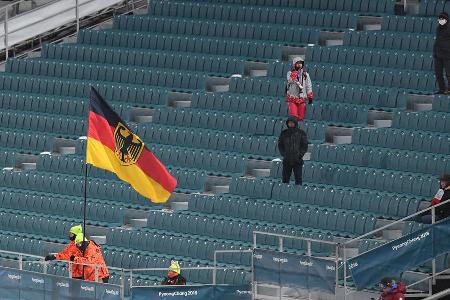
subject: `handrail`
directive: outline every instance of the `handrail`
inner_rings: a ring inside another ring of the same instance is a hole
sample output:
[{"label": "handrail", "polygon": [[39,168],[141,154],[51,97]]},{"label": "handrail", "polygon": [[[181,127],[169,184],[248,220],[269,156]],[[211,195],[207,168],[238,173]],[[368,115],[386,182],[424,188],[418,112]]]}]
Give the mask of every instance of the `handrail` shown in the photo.
[{"label": "handrail", "polygon": [[358,237],[352,239],[345,242],[344,245],[352,243],[373,235],[376,233],[386,229],[400,223],[408,220],[416,216],[423,214],[424,212],[431,211],[435,210],[438,207],[444,204],[450,203],[450,199],[435,205],[427,208],[410,215],[398,220],[371,231]]},{"label": "handrail", "polygon": [[446,289],[446,290],[440,292],[429,297],[422,299],[425,300],[431,300],[440,299],[445,296],[450,295],[450,289]]}]

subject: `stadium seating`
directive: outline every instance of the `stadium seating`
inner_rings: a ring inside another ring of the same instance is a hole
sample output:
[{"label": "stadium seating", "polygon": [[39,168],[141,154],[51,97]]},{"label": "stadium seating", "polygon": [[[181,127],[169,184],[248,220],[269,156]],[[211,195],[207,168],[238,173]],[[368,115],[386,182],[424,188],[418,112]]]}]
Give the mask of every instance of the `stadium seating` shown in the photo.
[{"label": "stadium seating", "polygon": [[[436,14],[450,5],[443,0],[421,0],[418,16],[394,16],[395,0],[164,0],[150,2],[148,14],[114,16],[112,29],[81,29],[76,42],[44,45],[40,57],[8,59],[5,72],[0,74],[0,167],[0,249],[42,255],[59,250],[66,243],[68,228],[81,222],[85,183],[88,198],[87,223],[106,235],[106,244],[102,246],[107,264],[121,268],[166,268],[172,259],[180,260],[182,267],[213,266],[214,250],[246,250],[252,247],[254,230],[329,241],[356,237],[416,212],[436,193],[437,176],[450,171],[450,103],[447,96],[434,96],[431,111],[410,112],[410,95],[431,95],[436,91],[432,54]],[[96,88],[177,179],[176,194],[188,202],[188,210],[172,211],[168,205],[151,203],[111,173],[84,164],[86,131],[88,124],[86,117],[91,86]],[[287,108],[285,101],[286,76],[296,55],[305,56],[305,67],[313,81],[314,103],[307,105],[305,120],[298,125],[306,131],[310,145],[308,158],[303,167],[303,186],[282,184],[280,156],[277,148],[278,136],[285,127]],[[219,256],[218,283],[241,284],[250,280],[250,253],[235,253]],[[184,273],[190,283],[211,283],[212,271],[191,270]],[[305,241],[285,239],[283,244],[285,252],[306,253],[309,247]],[[145,285],[160,283],[163,273],[154,271],[134,277],[135,283]],[[368,121],[378,112],[392,115],[392,125],[387,128],[376,128]],[[331,144],[335,128],[351,133],[351,144]],[[355,247],[361,253],[387,242],[381,238],[363,240]],[[312,249],[313,255],[328,256],[335,251],[334,246],[314,242]],[[367,16],[381,20],[381,30],[362,30],[361,21]],[[75,154],[47,153],[56,151],[58,138],[75,146]],[[279,239],[269,236],[257,238],[262,248],[276,251]],[[230,183],[228,193],[211,192],[210,185],[218,178]],[[136,123],[132,113],[144,108],[151,112],[151,121]],[[404,223],[403,233],[410,233],[423,227],[411,220]],[[66,275],[64,264],[49,265],[49,274]],[[341,46],[325,46],[328,34],[344,39]],[[33,157],[36,169],[20,168],[23,158]],[[214,79],[224,82],[226,92],[213,91]],[[269,165],[271,173],[260,177],[253,176]],[[112,271],[111,282],[118,283],[122,274]],[[36,271],[38,267],[30,262],[23,267]],[[174,100],[177,93],[183,93],[181,104]],[[428,272],[430,265],[418,266],[421,272]],[[449,261],[447,256],[438,261],[440,267]],[[252,68],[267,72],[254,76]],[[139,217],[139,226],[129,219]],[[0,253],[0,260],[11,257]]]}]

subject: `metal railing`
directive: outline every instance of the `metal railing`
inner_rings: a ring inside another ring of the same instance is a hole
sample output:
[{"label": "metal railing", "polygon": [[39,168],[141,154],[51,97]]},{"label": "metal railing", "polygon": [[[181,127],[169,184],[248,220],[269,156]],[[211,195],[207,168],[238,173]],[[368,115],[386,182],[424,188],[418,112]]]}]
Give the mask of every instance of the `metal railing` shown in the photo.
[{"label": "metal railing", "polygon": [[[348,289],[348,280],[351,276],[347,276],[347,270],[348,260],[346,248],[354,248],[348,246],[360,241],[366,240],[373,236],[393,227],[403,223],[406,221],[418,221],[414,219],[424,214],[431,213],[431,224],[436,223],[436,209],[441,206],[446,204],[450,204],[450,200],[447,200],[435,205],[427,208],[405,217],[374,230],[360,236],[347,241],[341,245],[342,249],[343,255],[342,261],[344,265],[344,287],[346,296],[354,292],[354,289]],[[430,277],[433,282],[429,284],[435,284],[436,280],[436,276],[440,274],[436,270],[436,261],[434,258],[432,261],[432,273]],[[355,258],[367,252],[378,248],[384,246],[381,245],[363,252],[352,258]],[[423,279],[409,285],[412,286],[424,281]],[[429,289],[429,295],[431,295],[431,289]]]},{"label": "metal railing", "polygon": [[[63,38],[57,39],[51,42],[58,42],[65,38],[77,36],[80,30],[82,20],[87,22],[105,13],[103,12],[89,16],[80,16],[80,7],[90,2],[79,3],[82,0],[72,0],[73,5],[67,7],[63,10],[58,11],[58,13],[43,20],[40,20],[11,29],[11,21],[18,17],[28,14],[60,1],[61,0],[51,0],[42,5],[22,13],[11,15],[10,13],[11,7],[17,6],[26,1],[27,0],[22,0],[0,8],[0,15],[5,14],[5,20],[3,26],[3,33],[0,33],[0,41],[3,41],[5,47],[0,51],[5,52],[5,59],[8,59],[10,50],[16,47],[27,44],[30,40],[33,41],[33,46],[31,50],[24,53],[26,54],[40,49],[42,41],[59,31],[64,27],[74,27],[74,33],[65,35]],[[29,27],[38,25],[39,23],[64,13],[70,12],[73,11],[74,21],[70,21],[66,24],[62,26],[58,26],[41,34],[37,34],[31,38],[23,41],[11,42],[11,35]],[[138,9],[142,9],[148,6],[149,1],[137,0],[123,0],[122,3],[109,8],[114,8],[114,14],[120,9],[132,7],[124,13]],[[34,47],[34,41],[37,40],[39,45],[38,47]],[[106,21],[97,23],[93,26],[86,28],[91,28],[105,22]],[[141,3],[141,5],[137,5],[136,3]],[[112,18],[108,18],[109,21]]]}]

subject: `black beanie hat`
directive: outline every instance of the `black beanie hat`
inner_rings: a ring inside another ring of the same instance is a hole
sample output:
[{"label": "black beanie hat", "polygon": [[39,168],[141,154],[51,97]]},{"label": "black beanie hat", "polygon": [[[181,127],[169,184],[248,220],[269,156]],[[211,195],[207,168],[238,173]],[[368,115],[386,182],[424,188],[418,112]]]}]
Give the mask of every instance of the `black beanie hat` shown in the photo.
[{"label": "black beanie hat", "polygon": [[449,20],[449,16],[447,12],[441,12],[439,15],[439,19],[446,19],[447,21]]}]

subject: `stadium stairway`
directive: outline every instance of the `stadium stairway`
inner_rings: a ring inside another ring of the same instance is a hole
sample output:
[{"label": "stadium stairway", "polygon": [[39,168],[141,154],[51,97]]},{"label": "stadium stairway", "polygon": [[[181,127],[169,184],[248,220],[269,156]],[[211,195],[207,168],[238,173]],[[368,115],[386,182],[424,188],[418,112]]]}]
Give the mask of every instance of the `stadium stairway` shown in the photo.
[{"label": "stadium stairway", "polygon": [[[434,15],[441,1],[421,1],[420,16],[395,16],[393,0],[334,1],[246,0],[166,1],[152,1],[147,15],[116,16],[110,29],[81,30],[76,43],[44,45],[39,57],[9,60],[0,78],[0,219],[1,249],[41,255],[62,249],[69,226],[81,222],[84,185],[84,159],[89,89],[93,85],[138,134],[178,180],[177,189],[167,206],[152,204],[111,173],[88,166],[88,233],[102,244],[108,265],[121,268],[165,268],[174,257],[184,266],[212,266],[215,250],[246,250],[252,247],[252,232],[256,230],[330,241],[341,241],[356,237],[423,209],[436,191],[438,175],[450,170],[450,108],[447,96],[436,96],[431,52],[434,39]],[[315,101],[307,107],[306,120],[299,125],[307,132],[310,146],[305,158],[303,186],[281,184],[277,138],[284,127],[287,111],[285,100],[285,76],[294,58],[303,57],[313,82]],[[250,258],[247,252],[217,256],[222,270],[217,274],[219,283],[242,283],[250,280]],[[402,223],[400,229],[357,244],[352,254],[362,253],[398,236],[420,229],[422,225],[412,221]],[[185,271],[189,283],[209,283],[213,274],[206,271]],[[164,274],[149,272],[135,278],[139,285],[157,284]],[[285,251],[305,254],[306,244],[301,241],[285,241]],[[316,244],[312,250],[315,255],[326,256],[336,254],[324,244]],[[277,239],[267,238],[257,242],[267,249],[276,249]],[[48,272],[61,275],[67,272],[62,264],[54,264]],[[431,271],[428,264],[414,270],[423,275]],[[448,267],[448,257],[443,257],[438,263],[440,268]],[[113,272],[111,282],[119,283],[121,274]],[[10,256],[3,254],[1,263],[6,264]],[[31,262],[25,266],[36,271],[36,265]],[[377,24],[363,23],[375,19]]]}]

